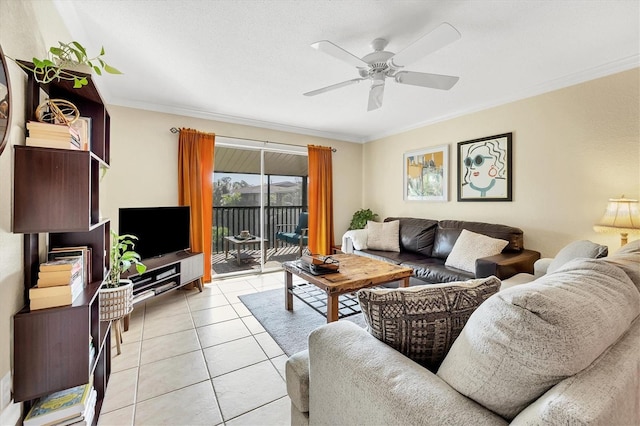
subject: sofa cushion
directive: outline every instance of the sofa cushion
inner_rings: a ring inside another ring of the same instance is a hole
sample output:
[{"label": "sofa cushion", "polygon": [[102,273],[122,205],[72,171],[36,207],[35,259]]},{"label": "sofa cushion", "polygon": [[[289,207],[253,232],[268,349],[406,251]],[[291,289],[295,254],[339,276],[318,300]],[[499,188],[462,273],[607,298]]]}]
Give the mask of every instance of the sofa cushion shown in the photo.
[{"label": "sofa cushion", "polygon": [[410,267],[414,270],[414,276],[428,283],[443,283],[459,281],[464,281],[475,278],[475,274],[456,268],[445,266],[443,259],[431,258],[419,260],[402,262],[400,265]]},{"label": "sofa cushion", "polygon": [[623,270],[639,290],[640,292],[640,251],[635,253],[623,253],[618,252],[612,256],[604,258],[602,260]]},{"label": "sofa cushion", "polygon": [[446,260],[452,249],[462,230],[461,228],[444,228],[439,225],[436,230],[434,241],[434,246],[432,252],[432,257]]},{"label": "sofa cushion", "polygon": [[616,254],[631,253],[640,253],[640,239],[639,239],[627,243],[627,244],[618,249],[615,253]]},{"label": "sofa cushion", "polygon": [[361,289],[357,294],[368,329],[371,334],[416,362],[435,372],[464,326],[471,313],[484,301],[499,290],[500,282],[495,276],[489,278],[459,282],[393,289]]},{"label": "sofa cushion", "polygon": [[549,265],[547,269],[547,273],[552,273],[556,271],[567,262],[579,258],[598,258],[607,256],[608,252],[608,247],[606,246],[600,245],[587,240],[581,240],[572,242],[561,249]]},{"label": "sofa cushion", "polygon": [[611,265],[601,259],[581,259],[568,263],[553,274],[548,274],[526,285],[509,288],[490,298],[474,312],[437,372],[440,377],[461,393],[509,420],[556,383],[585,369],[624,333],[640,312],[640,294],[626,274],[619,268]]},{"label": "sofa cushion", "polygon": [[396,218],[392,217],[385,219],[385,222],[399,220],[399,230],[400,250],[403,251],[418,253],[427,256],[431,256],[438,221],[429,219],[401,217]]},{"label": "sofa cushion", "polygon": [[445,265],[451,267],[461,269],[475,274],[475,269],[476,259],[500,254],[507,245],[508,241],[492,238],[485,235],[479,234],[463,229],[446,260]]},{"label": "sofa cushion", "polygon": [[397,252],[374,250],[368,250],[364,250],[354,251],[354,253],[375,259],[385,261],[391,263],[398,264],[402,264],[406,262],[410,262],[425,259],[430,259],[423,257],[425,256],[412,252],[402,252],[404,251]]},{"label": "sofa cushion", "polygon": [[629,242],[620,248],[611,256],[603,259],[604,260],[617,266],[624,270],[640,291],[640,239]]},{"label": "sofa cushion", "polygon": [[449,228],[453,228],[461,230],[465,229],[469,231],[508,241],[509,243],[503,252],[519,252],[524,249],[523,242],[523,231],[519,228],[513,227],[506,225],[467,221],[449,220],[439,220],[439,226],[446,229]]},{"label": "sofa cushion", "polygon": [[368,249],[398,252],[400,251],[399,240],[399,221],[381,222],[367,221],[368,239],[367,243]]}]

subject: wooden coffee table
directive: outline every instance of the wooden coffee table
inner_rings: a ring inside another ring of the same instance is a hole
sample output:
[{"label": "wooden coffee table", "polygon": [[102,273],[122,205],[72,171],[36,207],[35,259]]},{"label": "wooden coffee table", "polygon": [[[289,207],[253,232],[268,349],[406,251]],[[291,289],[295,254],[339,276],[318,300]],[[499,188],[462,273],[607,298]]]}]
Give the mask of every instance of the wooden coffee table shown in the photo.
[{"label": "wooden coffee table", "polygon": [[409,287],[409,279],[413,272],[411,268],[395,265],[387,262],[352,254],[337,254],[330,256],[340,262],[339,272],[325,275],[314,275],[300,267],[298,261],[283,262],[282,266],[285,271],[285,306],[287,310],[293,310],[293,298],[294,294],[293,275],[300,277],[322,290],[326,293],[327,323],[339,320],[338,302],[339,296],[355,292],[363,288],[372,287],[394,281],[401,280],[401,287]]}]

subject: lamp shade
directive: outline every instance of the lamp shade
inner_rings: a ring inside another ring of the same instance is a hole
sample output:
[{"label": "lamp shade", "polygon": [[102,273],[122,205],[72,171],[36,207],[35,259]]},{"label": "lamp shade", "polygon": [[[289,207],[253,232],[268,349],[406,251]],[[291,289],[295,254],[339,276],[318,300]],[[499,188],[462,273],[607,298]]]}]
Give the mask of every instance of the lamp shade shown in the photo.
[{"label": "lamp shade", "polygon": [[605,212],[599,223],[594,226],[595,232],[640,232],[640,211],[638,205],[638,200],[632,199],[627,199],[623,197],[618,199],[610,199]]}]

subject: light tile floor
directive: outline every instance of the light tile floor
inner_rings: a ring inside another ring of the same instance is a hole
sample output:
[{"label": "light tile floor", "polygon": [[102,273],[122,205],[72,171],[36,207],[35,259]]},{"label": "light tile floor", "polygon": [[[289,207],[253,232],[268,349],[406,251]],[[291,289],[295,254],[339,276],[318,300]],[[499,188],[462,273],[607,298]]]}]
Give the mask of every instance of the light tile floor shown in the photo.
[{"label": "light tile floor", "polygon": [[203,292],[178,290],[161,295],[135,307],[131,317],[129,330],[123,334],[122,354],[118,356],[112,340],[112,370],[98,426],[115,425],[290,425],[290,403],[286,391],[284,368],[287,357],[239,299],[240,295],[284,287],[284,273],[280,271],[267,274],[214,280],[212,284],[206,284]]}]

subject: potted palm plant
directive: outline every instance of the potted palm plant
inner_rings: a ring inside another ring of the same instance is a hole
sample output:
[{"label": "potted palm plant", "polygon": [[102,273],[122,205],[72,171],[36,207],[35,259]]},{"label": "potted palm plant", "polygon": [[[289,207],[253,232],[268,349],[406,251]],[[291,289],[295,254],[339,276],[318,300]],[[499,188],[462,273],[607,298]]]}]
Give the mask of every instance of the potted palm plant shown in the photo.
[{"label": "potted palm plant", "polygon": [[141,261],[140,255],[134,251],[135,244],[133,240],[137,240],[136,236],[128,234],[119,236],[113,231],[111,231],[112,242],[110,252],[110,260],[111,268],[102,289],[100,291],[100,321],[112,321],[123,317],[131,312],[133,308],[133,285],[130,279],[121,279],[120,275],[134,265],[139,274],[146,272],[146,267]]}]

